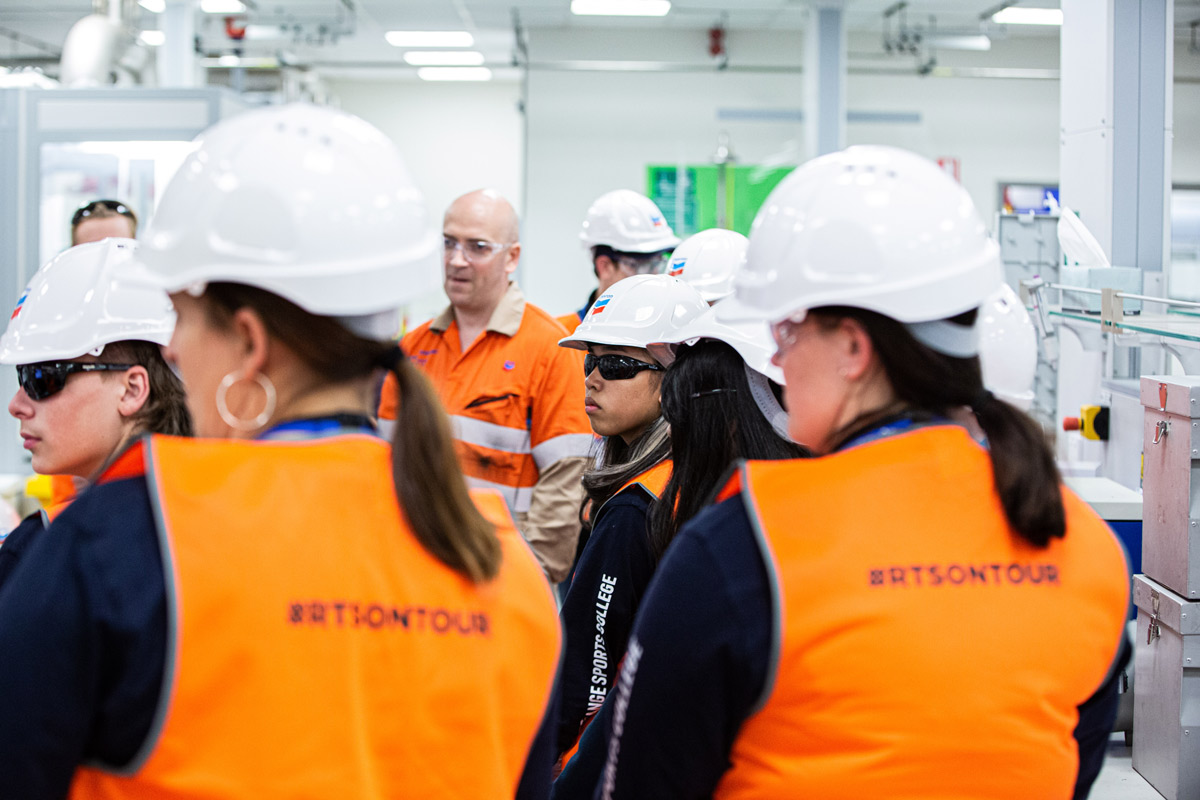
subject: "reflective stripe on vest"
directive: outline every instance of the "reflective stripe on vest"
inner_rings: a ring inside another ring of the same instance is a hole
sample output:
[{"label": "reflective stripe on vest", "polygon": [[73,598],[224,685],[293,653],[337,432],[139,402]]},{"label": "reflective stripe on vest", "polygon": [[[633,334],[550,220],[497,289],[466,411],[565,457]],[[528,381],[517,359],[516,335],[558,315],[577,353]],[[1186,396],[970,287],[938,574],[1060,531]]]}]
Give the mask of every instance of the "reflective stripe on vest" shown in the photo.
[{"label": "reflective stripe on vest", "polygon": [[390,447],[375,436],[351,435],[310,441],[237,442],[154,437],[144,445],[151,492],[159,523],[168,593],[168,647],[164,690],[156,728],[125,777],[89,767],[78,771],[71,796],[85,798],[251,798],[512,797],[549,696],[561,645],[555,603],[539,568],[495,494],[475,494],[477,505],[496,526],[504,557],[499,575],[477,586],[440,563],[422,547],[401,517],[392,485]]},{"label": "reflective stripe on vest", "polygon": [[740,477],[743,497],[760,540],[774,596],[775,649],[761,706],[741,728],[716,797],[1070,798],[1077,770],[1076,708],[1099,687],[1114,656],[1124,622],[1128,584],[1122,549],[1107,526],[1075,496],[1063,490],[1068,535],[1043,549],[1024,543],[1009,529],[993,487],[990,457],[960,427],[938,426],[901,434],[819,459],[745,464]]},{"label": "reflective stripe on vest", "polygon": [[493,491],[499,494],[505,501],[510,511],[515,514],[527,513],[531,507],[533,491],[533,487],[513,487],[498,483],[467,476],[466,481],[470,488]]}]

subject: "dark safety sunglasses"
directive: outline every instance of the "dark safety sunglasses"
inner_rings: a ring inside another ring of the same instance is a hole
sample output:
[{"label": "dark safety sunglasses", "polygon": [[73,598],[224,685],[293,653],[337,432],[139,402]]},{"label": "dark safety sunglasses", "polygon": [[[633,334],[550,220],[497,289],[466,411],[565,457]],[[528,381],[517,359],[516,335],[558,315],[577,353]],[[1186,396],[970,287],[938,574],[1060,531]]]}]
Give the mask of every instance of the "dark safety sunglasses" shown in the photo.
[{"label": "dark safety sunglasses", "polygon": [[613,354],[597,355],[587,354],[584,360],[585,377],[598,367],[602,378],[606,380],[626,380],[631,379],[644,370],[662,371],[666,368],[659,365],[643,362],[628,356]]},{"label": "dark safety sunglasses", "polygon": [[133,364],[88,363],[84,362],[62,361],[64,362],[46,362],[16,366],[20,386],[32,400],[43,400],[55,394],[64,388],[68,377],[73,373],[84,372],[123,371],[132,368]]},{"label": "dark safety sunglasses", "polygon": [[71,220],[71,226],[76,227],[85,219],[92,215],[100,208],[104,208],[136,222],[136,217],[128,207],[118,201],[101,199],[89,203],[76,210]]}]

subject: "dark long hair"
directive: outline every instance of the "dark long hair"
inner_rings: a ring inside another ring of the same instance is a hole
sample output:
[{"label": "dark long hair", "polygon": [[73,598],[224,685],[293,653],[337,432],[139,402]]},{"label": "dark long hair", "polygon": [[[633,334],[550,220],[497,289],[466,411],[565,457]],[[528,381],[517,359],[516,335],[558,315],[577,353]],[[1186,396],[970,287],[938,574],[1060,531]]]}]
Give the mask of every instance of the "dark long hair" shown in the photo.
[{"label": "dark long hair", "polygon": [[633,443],[628,444],[619,436],[604,437],[603,445],[593,464],[585,473],[582,480],[586,495],[585,504],[590,505],[592,521],[596,512],[628,482],[671,455],[671,442],[670,427],[660,415]]},{"label": "dark long hair", "polygon": [[730,345],[714,340],[703,340],[693,346],[680,348],[675,361],[665,375],[661,393],[663,414],[671,427],[673,470],[662,496],[651,507],[649,522],[650,544],[656,556],[660,558],[681,527],[709,502],[732,463],[738,459],[785,459],[809,456],[807,449],[784,439],[777,434],[753,399],[743,360]]},{"label": "dark long hair", "polygon": [[239,284],[211,282],[202,296],[215,323],[227,325],[234,311],[247,306],[258,313],[271,334],[297,354],[313,372],[332,384],[363,378],[384,367],[397,377],[399,398],[398,413],[392,445],[393,482],[400,507],[419,543],[440,562],[474,582],[483,582],[498,574],[502,552],[493,525],[484,518],[472,501],[456,457],[449,421],[429,383],[404,356],[395,343],[360,338],[332,317],[313,315],[273,293]]},{"label": "dark long hair", "polygon": [[[958,358],[941,354],[918,342],[903,324],[875,312],[845,307],[825,307],[810,312],[824,329],[832,329],[847,317],[860,323],[868,334],[899,402],[909,409],[943,417],[964,406],[972,408],[978,422],[987,437],[996,490],[1010,526],[1022,538],[1040,548],[1065,535],[1065,517],[1060,488],[1060,478],[1052,452],[1039,425],[1022,411],[991,396],[984,388],[978,357]],[[835,444],[847,441],[872,423],[869,419],[854,420],[835,436]],[[976,310],[949,319],[950,323],[968,326],[975,322]]]}]

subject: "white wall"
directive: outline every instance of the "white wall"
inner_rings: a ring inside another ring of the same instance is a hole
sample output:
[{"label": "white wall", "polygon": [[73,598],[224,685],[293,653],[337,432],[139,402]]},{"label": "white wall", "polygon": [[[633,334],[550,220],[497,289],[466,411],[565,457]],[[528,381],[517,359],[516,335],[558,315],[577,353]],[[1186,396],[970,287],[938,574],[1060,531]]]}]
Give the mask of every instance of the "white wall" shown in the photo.
[{"label": "white wall", "polygon": [[[801,122],[718,121],[719,110],[801,111],[803,104],[803,76],[797,73],[559,72],[534,70],[529,81],[529,166],[524,283],[530,298],[558,314],[579,306],[594,283],[586,254],[579,246],[576,233],[591,199],[618,186],[645,191],[645,166],[650,163],[704,163],[711,158],[720,131],[728,131],[740,163],[804,160],[804,136]],[[1053,80],[917,77],[915,68],[903,75],[860,74],[861,67],[907,68],[915,63],[908,57],[882,60],[877,37],[849,41],[851,71],[847,85],[848,112],[900,112],[919,115],[920,122],[867,122],[847,124],[847,144],[878,143],[904,147],[931,157],[950,156],[961,159],[963,182],[988,220],[995,214],[998,181],[1056,181],[1058,160],[1058,82]],[[647,58],[647,51],[664,60],[703,62],[703,37],[693,32],[658,33],[651,44],[634,31],[581,43],[567,33],[536,30],[531,38],[534,62],[594,58]],[[1057,69],[1057,37],[1001,42],[991,54],[939,53],[939,63],[949,66],[993,65]],[[795,33],[734,33],[729,34],[729,51],[735,62],[800,66],[802,37]]]},{"label": "white wall", "polygon": [[[803,159],[803,128],[796,122],[720,122],[718,109],[802,110],[804,77],[797,73],[682,72],[569,72],[550,68],[566,60],[625,59],[704,63],[708,41],[703,31],[530,31],[533,68],[528,82],[528,169],[524,184],[520,83],[426,84],[410,81],[330,81],[342,107],[367,118],[393,137],[405,152],[436,216],[458,194],[489,184],[512,198],[522,212],[523,259],[518,277],[531,300],[558,315],[579,307],[594,284],[589,261],[576,236],[590,201],[607,190],[624,187],[645,191],[645,166],[651,163],[703,163],[711,157],[720,131],[727,131],[741,163]],[[1059,146],[1058,80],[1008,79],[865,74],[863,69],[907,67],[911,58],[882,58],[877,37],[851,38],[847,106],[850,112],[912,112],[920,115],[919,123],[850,123],[846,144],[875,143],[898,145],[932,157],[949,156],[961,159],[963,182],[989,223],[996,210],[998,182],[1057,182]],[[952,67],[1058,68],[1058,38],[1048,36],[1001,41],[988,53],[939,52],[939,64]],[[1200,83],[1176,84],[1174,182],[1200,184]],[[733,64],[802,65],[801,34],[732,32],[727,39]],[[1200,75],[1200,56],[1176,46],[1176,74]],[[418,322],[441,307],[445,298],[438,295],[412,307],[412,321]]]},{"label": "white wall", "polygon": [[[443,211],[456,197],[478,188],[493,187],[520,208],[522,204],[523,123],[518,107],[520,88],[516,81],[495,81],[487,83],[430,83],[412,79],[370,80],[329,80],[330,89],[341,108],[374,124],[394,141],[404,155],[415,180],[424,193],[432,221],[440,228]],[[410,305],[407,316],[410,327],[432,316],[447,304],[440,290]]]}]

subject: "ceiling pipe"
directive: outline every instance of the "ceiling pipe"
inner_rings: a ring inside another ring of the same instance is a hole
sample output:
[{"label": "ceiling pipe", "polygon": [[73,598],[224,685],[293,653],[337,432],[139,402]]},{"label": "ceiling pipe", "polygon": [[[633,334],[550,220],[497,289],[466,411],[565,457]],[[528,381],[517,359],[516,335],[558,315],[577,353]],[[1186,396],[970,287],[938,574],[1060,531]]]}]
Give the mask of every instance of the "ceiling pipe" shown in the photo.
[{"label": "ceiling pipe", "polygon": [[93,13],[76,22],[67,34],[60,61],[60,79],[65,86],[73,88],[102,86],[131,81],[135,76],[129,67],[121,63],[136,40],[129,22],[136,11],[137,0],[94,0]]},{"label": "ceiling pipe", "polygon": [[[723,66],[709,62],[672,62],[617,60],[565,60],[561,61],[493,62],[483,65],[498,69],[514,67],[543,72],[585,72],[666,73],[715,73],[722,72],[748,74],[802,74],[803,68],[798,65],[745,65],[731,64]],[[930,71],[931,77],[1045,80],[1058,80],[1058,69],[946,67],[937,66]],[[302,65],[310,69],[391,69],[415,71],[411,65],[394,61],[315,61]],[[891,68],[871,66],[856,66],[851,64],[848,69],[849,74],[870,75],[913,75],[913,70],[908,67]]]}]

